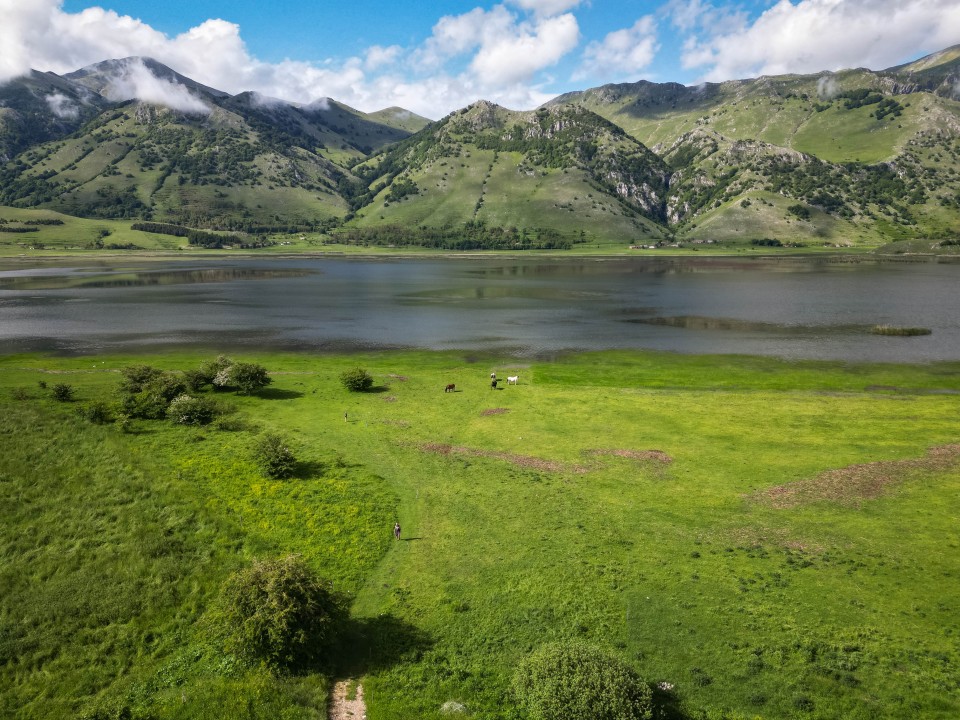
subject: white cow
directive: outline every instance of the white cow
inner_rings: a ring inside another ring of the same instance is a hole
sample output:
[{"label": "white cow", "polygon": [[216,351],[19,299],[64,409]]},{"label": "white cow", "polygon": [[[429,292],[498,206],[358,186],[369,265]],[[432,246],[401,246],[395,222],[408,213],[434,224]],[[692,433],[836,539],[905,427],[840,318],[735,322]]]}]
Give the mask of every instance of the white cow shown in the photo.
[{"label": "white cow", "polygon": [[516,385],[518,384],[519,376],[508,376],[507,379],[507,383]]}]

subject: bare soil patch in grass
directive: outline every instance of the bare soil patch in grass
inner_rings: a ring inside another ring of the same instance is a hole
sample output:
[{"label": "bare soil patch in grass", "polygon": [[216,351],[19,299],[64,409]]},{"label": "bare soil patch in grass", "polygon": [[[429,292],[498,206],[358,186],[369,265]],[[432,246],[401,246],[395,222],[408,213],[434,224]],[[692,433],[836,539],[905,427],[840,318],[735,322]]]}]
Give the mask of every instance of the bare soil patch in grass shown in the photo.
[{"label": "bare soil patch in grass", "polygon": [[805,553],[821,553],[824,549],[822,545],[809,539],[799,539],[794,536],[786,529],[761,526],[743,526],[717,536],[725,542],[732,542],[738,547],[748,550],[760,549],[767,546]]},{"label": "bare soil patch in grass", "polygon": [[571,465],[558,461],[520,455],[499,451],[484,450],[441,443],[424,443],[419,446],[421,451],[444,455],[455,454],[496,459],[504,461],[520,467],[546,472],[564,472],[568,471],[581,474],[588,472],[589,468],[579,465]]},{"label": "bare soil patch in grass", "polygon": [[916,472],[937,472],[947,470],[960,463],[960,443],[930,448],[923,458],[865,463],[823,472],[813,478],[784,484],[767,489],[755,495],[755,499],[776,508],[789,508],[821,501],[830,501],[845,505],[858,505],[861,501],[876,498],[883,494],[888,486],[902,482]]},{"label": "bare soil patch in grass", "polygon": [[509,408],[489,408],[491,409],[486,409],[481,412],[481,416],[488,416],[499,415],[504,414],[509,412]]},{"label": "bare soil patch in grass", "polygon": [[673,462],[673,458],[668,454],[660,450],[643,450],[617,449],[592,449],[584,451],[586,455],[595,456],[612,456],[640,461],[642,462],[653,461],[665,464],[669,464]]}]

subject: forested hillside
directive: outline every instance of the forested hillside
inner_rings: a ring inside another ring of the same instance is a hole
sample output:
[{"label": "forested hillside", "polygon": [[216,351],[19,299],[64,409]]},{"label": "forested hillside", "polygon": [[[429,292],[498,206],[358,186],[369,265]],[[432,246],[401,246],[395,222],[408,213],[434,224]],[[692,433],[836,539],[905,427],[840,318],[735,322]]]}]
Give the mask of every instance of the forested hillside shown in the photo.
[{"label": "forested hillside", "polygon": [[[605,86],[565,95],[534,111],[516,112],[482,100],[432,123],[398,107],[365,114],[326,98],[305,106],[246,92],[233,96],[197,83],[150,59],[109,60],[63,77],[38,72],[0,87],[0,204],[20,208],[44,208],[79,217],[148,221],[257,234],[292,232],[318,233],[332,242],[472,249],[568,248],[582,242],[612,245],[699,243],[871,247],[898,240],[924,241],[932,249],[960,234],[960,50],[952,48],[910,64],[877,72],[861,69],[804,76],[766,77],[693,87],[643,82]],[[116,101],[115,82],[131,73],[148,74],[164,97]]]}]

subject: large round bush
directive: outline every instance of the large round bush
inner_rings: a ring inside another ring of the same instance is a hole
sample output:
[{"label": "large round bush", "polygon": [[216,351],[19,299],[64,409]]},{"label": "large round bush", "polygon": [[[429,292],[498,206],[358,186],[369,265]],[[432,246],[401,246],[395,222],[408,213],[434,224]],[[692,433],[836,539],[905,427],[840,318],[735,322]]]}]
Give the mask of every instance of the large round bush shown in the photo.
[{"label": "large round bush", "polygon": [[261,661],[278,668],[295,669],[320,661],[330,647],[343,613],[336,597],[327,583],[316,577],[300,556],[290,555],[280,559],[254,562],[251,566],[236,573],[229,578],[222,591],[223,609],[228,636],[228,649],[244,657]]},{"label": "large round bush", "polygon": [[370,389],[373,384],[373,377],[364,369],[358,367],[352,370],[346,371],[340,375],[340,380],[343,386],[352,392],[364,392]]},{"label": "large round bush", "polygon": [[545,645],[534,652],[521,663],[514,676],[513,688],[520,705],[531,720],[648,720],[652,717],[651,690],[635,671],[618,658],[586,643],[568,642]]},{"label": "large round bush", "polygon": [[209,398],[203,397],[195,397],[185,394],[181,394],[172,400],[167,410],[168,417],[175,423],[186,425],[206,425],[212,421],[216,413],[215,403]]},{"label": "large round bush", "polygon": [[289,477],[296,469],[297,460],[292,450],[284,439],[278,435],[270,433],[260,437],[254,447],[254,457],[257,463],[267,476],[277,479]]}]

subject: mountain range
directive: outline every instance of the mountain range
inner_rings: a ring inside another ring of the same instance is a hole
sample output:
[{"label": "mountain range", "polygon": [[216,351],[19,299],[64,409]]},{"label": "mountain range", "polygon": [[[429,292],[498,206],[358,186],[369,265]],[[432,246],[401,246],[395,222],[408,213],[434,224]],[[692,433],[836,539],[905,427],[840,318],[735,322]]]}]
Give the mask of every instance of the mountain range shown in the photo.
[{"label": "mountain range", "polygon": [[62,76],[36,71],[0,86],[0,205],[49,209],[80,217],[121,218],[190,227],[255,232],[275,230],[334,231],[354,242],[472,247],[564,247],[580,242],[627,244],[715,243],[873,245],[910,238],[952,244],[960,233],[960,50],[958,46],[895,68],[757,78],[691,87],[647,82],[608,85],[564,95],[535,110],[516,112],[482,100],[434,122],[398,107],[367,114],[327,98],[305,106],[248,92],[234,95],[204,86],[147,57],[108,60]]}]

